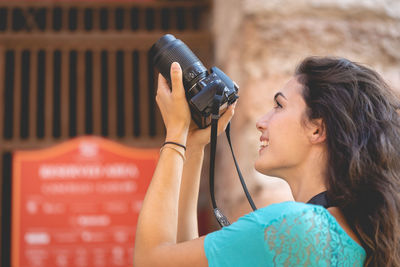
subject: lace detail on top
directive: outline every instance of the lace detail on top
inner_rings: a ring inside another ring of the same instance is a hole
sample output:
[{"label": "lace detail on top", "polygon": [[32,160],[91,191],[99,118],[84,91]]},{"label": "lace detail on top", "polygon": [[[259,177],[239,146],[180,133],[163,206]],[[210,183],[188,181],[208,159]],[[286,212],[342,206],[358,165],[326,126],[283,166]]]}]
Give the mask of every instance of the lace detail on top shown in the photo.
[{"label": "lace detail on top", "polygon": [[364,249],[348,236],[335,219],[325,208],[316,206],[304,210],[300,213],[284,214],[281,217],[273,219],[266,227],[264,231],[264,238],[267,251],[271,254],[275,266],[362,266],[365,258],[365,253]]},{"label": "lace detail on top", "polygon": [[218,231],[208,234],[204,240],[204,250],[210,267],[222,267],[275,266],[322,266],[363,266],[366,254],[363,248],[350,238],[337,222],[335,218],[324,207],[289,201],[270,205],[257,210],[242,217],[235,223]]}]

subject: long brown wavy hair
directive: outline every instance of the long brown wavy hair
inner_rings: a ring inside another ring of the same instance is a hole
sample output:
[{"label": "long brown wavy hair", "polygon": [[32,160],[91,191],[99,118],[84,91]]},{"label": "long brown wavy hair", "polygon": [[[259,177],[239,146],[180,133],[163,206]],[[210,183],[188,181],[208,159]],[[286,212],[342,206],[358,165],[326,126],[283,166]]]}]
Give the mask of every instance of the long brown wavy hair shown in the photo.
[{"label": "long brown wavy hair", "polygon": [[297,68],[296,73],[298,80],[303,86],[303,96],[307,106],[306,116],[310,120],[321,118],[325,126],[328,155],[327,181],[328,197],[343,213],[353,230],[358,236],[367,254],[365,266],[400,266],[400,131],[399,100],[378,73],[369,68],[342,58],[311,57],[305,59]]}]

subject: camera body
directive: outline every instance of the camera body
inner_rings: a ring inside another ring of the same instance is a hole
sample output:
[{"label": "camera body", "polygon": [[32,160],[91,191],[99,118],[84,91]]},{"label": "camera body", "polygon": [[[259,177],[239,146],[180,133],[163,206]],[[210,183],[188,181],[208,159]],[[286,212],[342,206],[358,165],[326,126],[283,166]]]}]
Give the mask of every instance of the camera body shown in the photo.
[{"label": "camera body", "polygon": [[236,101],[238,97],[238,87],[226,74],[216,67],[212,67],[209,73],[201,62],[187,46],[180,40],[175,38],[173,35],[167,34],[162,37],[154,44],[150,50],[150,56],[151,56],[155,67],[164,77],[171,86],[170,67],[173,62],[177,62],[181,65],[183,82],[185,90],[186,97],[188,101],[191,112],[192,118],[200,128],[206,128],[211,122],[211,117],[213,101],[214,97],[218,91],[222,92],[222,99],[219,111],[220,114],[224,113],[227,107]]}]

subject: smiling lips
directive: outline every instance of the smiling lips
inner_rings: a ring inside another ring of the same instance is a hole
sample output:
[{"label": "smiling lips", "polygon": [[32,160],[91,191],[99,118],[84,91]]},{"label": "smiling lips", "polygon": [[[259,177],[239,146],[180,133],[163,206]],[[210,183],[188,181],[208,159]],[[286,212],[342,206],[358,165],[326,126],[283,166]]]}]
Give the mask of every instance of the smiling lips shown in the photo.
[{"label": "smiling lips", "polygon": [[261,143],[262,148],[263,147],[267,147],[269,144],[269,140],[262,140]]},{"label": "smiling lips", "polygon": [[267,138],[260,138],[261,143],[260,150],[260,151],[269,146],[269,139]]}]

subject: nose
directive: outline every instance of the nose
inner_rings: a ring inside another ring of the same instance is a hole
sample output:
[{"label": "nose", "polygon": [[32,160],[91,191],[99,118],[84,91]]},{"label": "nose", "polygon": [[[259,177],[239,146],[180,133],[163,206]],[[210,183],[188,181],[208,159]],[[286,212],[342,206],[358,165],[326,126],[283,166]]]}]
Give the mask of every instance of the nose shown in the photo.
[{"label": "nose", "polygon": [[265,115],[257,120],[256,125],[257,130],[259,130],[261,132],[266,130],[267,129],[268,121],[268,117],[269,117],[267,113],[266,115]]}]

